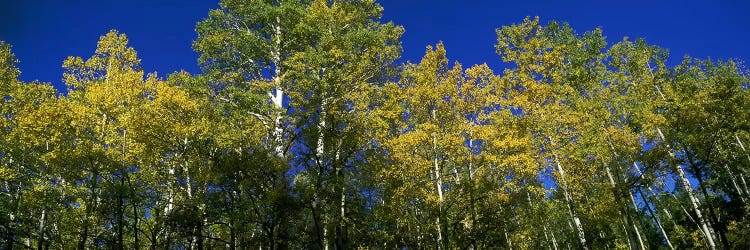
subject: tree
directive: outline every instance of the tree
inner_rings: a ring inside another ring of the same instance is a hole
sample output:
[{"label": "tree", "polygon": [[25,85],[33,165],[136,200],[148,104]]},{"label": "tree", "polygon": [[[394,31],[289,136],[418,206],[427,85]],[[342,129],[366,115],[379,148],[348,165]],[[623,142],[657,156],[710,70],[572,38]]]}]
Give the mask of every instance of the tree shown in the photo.
[{"label": "tree", "polygon": [[[399,222],[406,220],[410,238],[394,243],[398,245],[411,244],[418,248],[432,246],[441,249],[449,247],[450,242],[448,230],[448,214],[445,194],[451,184],[446,179],[455,163],[454,152],[463,147],[463,141],[456,129],[458,114],[454,106],[456,101],[455,94],[462,77],[462,69],[459,63],[450,69],[443,44],[439,44],[434,48],[428,47],[425,55],[419,65],[406,65],[401,81],[389,89],[396,92],[392,97],[399,102],[388,106],[397,110],[389,110],[393,115],[397,115],[392,132],[383,142],[383,146],[388,150],[390,165],[381,170],[380,175],[388,184],[384,188],[383,201],[386,211],[391,211]],[[398,211],[404,205],[411,209]]]},{"label": "tree", "polygon": [[748,248],[750,141],[748,75],[741,63],[689,58],[674,67],[667,63],[667,51],[637,38],[608,45],[601,28],[579,34],[565,23],[540,24],[539,17],[497,29],[496,51],[507,67],[499,74],[486,64],[467,67],[449,60],[444,43],[428,46],[420,63],[394,64],[401,52],[402,27],[380,21],[382,8],[372,0],[342,1],[316,1],[224,0],[195,28],[199,35],[194,44],[203,73],[174,72],[165,79],[146,73],[126,36],[114,30],[100,37],[92,57],[69,57],[63,64],[67,94],[62,94],[46,83],[19,81],[18,61],[7,44],[0,44],[0,248],[227,249],[307,249],[394,248],[481,249],[486,248],[555,249]]},{"label": "tree", "polygon": [[[359,210],[364,204],[348,204],[346,200],[355,200],[346,193],[356,194],[348,183],[356,182],[358,177],[348,174],[360,168],[362,163],[360,155],[370,145],[362,135],[362,122],[366,122],[370,101],[366,97],[371,95],[392,75],[391,64],[400,54],[400,27],[378,22],[382,8],[372,1],[279,1],[254,1],[250,3],[235,1],[221,1],[222,10],[212,11],[207,19],[198,25],[199,37],[193,46],[201,53],[200,61],[206,73],[226,83],[226,88],[270,95],[274,109],[270,113],[253,115],[264,121],[269,131],[266,140],[273,151],[291,171],[297,172],[294,183],[306,206],[305,217],[312,218],[314,227],[305,231],[305,238],[316,243],[318,248],[328,248],[332,239],[339,248],[350,246],[350,234],[348,229],[355,220],[347,218],[346,210]],[[293,161],[287,156],[291,149],[297,155]]]},{"label": "tree", "polygon": [[2,247],[12,250],[15,246],[34,247],[40,248],[49,245],[52,239],[48,225],[49,215],[58,212],[59,194],[55,192],[49,169],[41,161],[41,156],[44,150],[44,146],[32,146],[28,144],[40,142],[40,138],[28,137],[27,132],[28,113],[48,107],[50,102],[54,102],[55,92],[51,85],[35,82],[25,84],[17,79],[20,72],[15,65],[18,61],[11,51],[11,46],[0,41],[0,94],[3,98],[0,102],[0,113],[2,113],[0,139],[0,178],[2,182],[3,197],[0,203],[0,208],[7,216],[3,216],[1,225]]},{"label": "tree", "polygon": [[512,79],[510,85],[516,90],[510,98],[515,100],[515,105],[519,107],[523,117],[532,121],[536,125],[527,132],[532,134],[534,143],[539,147],[540,162],[544,168],[551,165],[556,171],[555,179],[564,198],[570,218],[574,226],[580,248],[588,249],[589,245],[586,240],[585,229],[581,220],[574,190],[581,189],[579,177],[585,176],[586,169],[565,169],[565,163],[575,166],[583,166],[585,159],[576,152],[577,140],[585,115],[574,107],[581,99],[575,85],[567,84],[565,66],[569,63],[567,55],[575,42],[572,30],[566,26],[560,28],[554,23],[547,27],[541,27],[538,18],[532,19],[526,18],[522,24],[504,27],[497,30],[498,38],[497,51],[504,61],[515,63],[517,68],[511,71],[506,71],[506,77]]}]

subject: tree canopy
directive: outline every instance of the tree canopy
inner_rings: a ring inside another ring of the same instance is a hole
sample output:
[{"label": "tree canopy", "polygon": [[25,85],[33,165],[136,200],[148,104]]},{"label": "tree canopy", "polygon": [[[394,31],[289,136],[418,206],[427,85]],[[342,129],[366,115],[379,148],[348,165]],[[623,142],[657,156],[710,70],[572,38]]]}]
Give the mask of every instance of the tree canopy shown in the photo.
[{"label": "tree canopy", "polygon": [[538,16],[497,29],[496,53],[506,67],[497,73],[486,64],[467,67],[449,59],[445,44],[428,45],[421,62],[400,64],[402,26],[381,22],[382,7],[373,0],[341,1],[300,1],[224,0],[197,25],[193,47],[199,54],[200,75],[177,71],[164,77],[146,71],[126,35],[114,30],[100,37],[91,57],[69,56],[63,63],[66,95],[46,83],[19,81],[20,71],[10,45],[0,41],[0,248],[6,249],[448,249],[683,249],[687,248],[750,249],[750,83],[747,70],[738,62],[685,57],[680,64],[667,63],[668,51],[641,39],[608,43],[601,29],[578,33],[566,23],[540,23]]}]

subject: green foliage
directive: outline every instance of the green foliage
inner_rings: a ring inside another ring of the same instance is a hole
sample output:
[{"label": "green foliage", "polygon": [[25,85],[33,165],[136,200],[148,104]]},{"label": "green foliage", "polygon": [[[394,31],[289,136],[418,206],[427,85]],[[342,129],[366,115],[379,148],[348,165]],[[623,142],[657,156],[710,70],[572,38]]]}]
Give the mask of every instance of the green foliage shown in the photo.
[{"label": "green foliage", "polygon": [[0,242],[0,248],[228,249],[410,249],[557,248],[626,249],[677,249],[694,248],[745,249],[749,247],[750,105],[747,70],[733,61],[686,59],[676,67],[667,66],[667,51],[641,39],[608,45],[601,28],[579,34],[566,23],[543,24],[535,17],[497,30],[496,52],[508,66],[499,74],[486,64],[465,67],[448,59],[445,45],[428,46],[420,63],[395,64],[401,53],[402,26],[381,22],[382,7],[373,1],[308,1],[224,0],[196,28],[199,37],[193,42],[203,74],[176,72],[163,79],[142,69],[141,62],[125,35],[113,30],[101,37],[92,57],[70,57],[63,62],[66,95],[59,95],[50,84],[19,82],[18,62],[8,44],[0,42]]}]

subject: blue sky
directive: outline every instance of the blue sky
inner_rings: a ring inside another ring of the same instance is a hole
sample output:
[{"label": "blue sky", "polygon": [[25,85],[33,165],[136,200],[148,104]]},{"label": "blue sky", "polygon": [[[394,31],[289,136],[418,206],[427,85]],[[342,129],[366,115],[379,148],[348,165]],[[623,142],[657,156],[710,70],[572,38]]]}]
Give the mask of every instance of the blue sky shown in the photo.
[{"label": "blue sky", "polygon": [[[495,29],[502,26],[520,22],[527,16],[539,16],[544,23],[553,20],[569,22],[579,33],[601,26],[610,44],[627,36],[631,38],[645,38],[651,43],[669,49],[671,64],[677,64],[685,54],[697,57],[750,59],[750,4],[743,1],[678,1],[674,0],[628,1],[446,1],[385,0],[379,1],[384,8],[384,21],[392,21],[405,27],[403,61],[419,62],[426,46],[443,40],[451,60],[457,60],[468,66],[485,62],[497,70],[501,65],[500,58],[494,53]],[[62,61],[69,55],[89,57],[94,51],[98,37],[111,29],[116,29],[128,35],[132,46],[138,51],[147,72],[157,71],[162,76],[181,69],[194,73],[199,73],[196,61],[197,55],[190,46],[196,35],[194,31],[195,23],[206,17],[209,10],[218,7],[218,1],[152,0],[111,1],[89,0],[37,0],[19,1],[9,0],[0,2],[0,39],[13,45],[15,54],[21,61],[22,81],[39,80],[52,83],[59,89],[62,85]]]}]

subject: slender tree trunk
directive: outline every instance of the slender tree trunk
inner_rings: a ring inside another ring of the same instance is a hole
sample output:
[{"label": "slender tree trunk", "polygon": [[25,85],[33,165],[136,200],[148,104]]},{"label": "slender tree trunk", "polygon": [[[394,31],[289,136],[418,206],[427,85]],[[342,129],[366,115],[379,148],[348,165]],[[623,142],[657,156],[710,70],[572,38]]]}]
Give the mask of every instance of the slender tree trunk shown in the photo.
[{"label": "slender tree trunk", "polygon": [[[748,185],[743,172],[741,170],[740,172],[740,179],[743,185],[744,192],[750,199],[750,189],[748,189]],[[748,160],[748,164],[750,164],[750,153],[749,155],[744,145],[737,134],[735,134],[735,138],[736,138],[738,144],[742,150],[746,155]]]},{"label": "slender tree trunk", "polygon": [[[117,226],[118,249],[124,249],[123,230],[125,222],[124,221],[124,201],[123,203],[124,197],[123,193],[124,181],[124,176],[120,176],[120,184],[118,190],[117,214],[118,221]],[[124,171],[120,174],[124,175]]]},{"label": "slender tree trunk", "polygon": [[[141,245],[141,242],[139,236],[138,217],[140,216],[138,213],[138,204],[134,201],[136,201],[135,197],[131,197],[132,202],[133,214],[133,248],[136,249],[140,249]],[[132,184],[129,179],[128,181],[128,185],[130,185],[132,191]]]},{"label": "slender tree trunk", "polygon": [[[418,203],[418,199],[414,199],[414,217],[416,232],[416,237],[417,249],[423,249],[422,246],[422,233],[420,223],[419,215],[420,213]],[[406,224],[409,225],[411,224]]]},{"label": "slender tree trunk", "polygon": [[[321,216],[317,211],[319,204],[319,199],[317,196],[317,189],[313,193],[313,201],[311,205],[311,212],[313,219],[314,225],[316,228],[316,236],[320,249],[327,249],[328,240],[326,239],[327,235],[326,226]],[[316,189],[319,184],[316,183]],[[316,179],[320,178],[319,175]],[[317,179],[315,182],[319,182]],[[322,235],[321,233],[322,230]]]},{"label": "slender tree trunk", "polygon": [[[724,164],[723,167],[723,171],[725,171],[728,176],[734,190],[737,196],[742,203],[743,204],[747,204],[746,196],[747,194],[741,186],[739,185],[737,176],[735,175],[733,170],[730,168],[728,164]],[[718,147],[717,150],[721,154],[725,153],[727,152],[722,150],[722,147]],[[732,197],[733,200],[736,197]],[[741,171],[741,167],[739,170]],[[737,136],[736,138],[739,139]],[[740,142],[739,140],[737,141]],[[742,143],[737,143],[740,144]]]},{"label": "slender tree trunk", "polygon": [[235,250],[236,248],[236,233],[234,220],[230,218],[229,226],[230,240],[227,247],[231,250]]},{"label": "slender tree trunk", "polygon": [[[616,182],[611,172],[609,164],[604,163],[605,169],[615,196],[615,200],[616,200],[618,204],[621,204],[621,193],[617,191],[617,187]],[[635,220],[632,220],[632,226],[639,243],[641,250],[645,250],[645,246],[643,242],[643,238],[641,234],[637,224]],[[615,148],[608,134],[607,141],[615,159],[620,159],[619,154]],[[633,197],[632,191],[628,186],[628,195],[633,205],[633,209],[637,212],[638,210],[638,206]],[[625,222],[630,221],[630,213],[626,204],[622,211],[625,218]],[[618,170],[618,182],[620,175]],[[627,182],[627,178],[626,176],[625,182]]]},{"label": "slender tree trunk", "polygon": [[746,149],[744,145],[737,134],[735,134],[735,137],[738,144],[744,153],[746,153],[749,163],[750,161],[750,154],[748,154]]},{"label": "slender tree trunk", "polygon": [[748,189],[748,185],[746,181],[743,173],[741,171],[740,173],[740,179],[743,185],[743,188],[746,195],[750,198],[750,189]]},{"label": "slender tree trunk", "polygon": [[43,209],[41,215],[41,217],[39,221],[38,232],[38,236],[39,238],[37,242],[37,248],[38,250],[42,250],[45,242],[44,232],[45,228],[46,218],[46,211],[47,210]]},{"label": "slender tree trunk", "polygon": [[[16,234],[16,230],[15,225],[18,225],[16,220],[17,215],[16,215],[22,194],[20,190],[16,190],[16,195],[11,194],[11,189],[9,181],[4,181],[5,186],[4,188],[8,191],[8,195],[12,201],[12,205],[11,210],[8,214],[9,221],[6,235],[5,240],[5,249],[13,250]],[[13,163],[13,159],[12,156],[9,160],[9,165]]]},{"label": "slender tree trunk", "polygon": [[347,235],[345,221],[345,201],[346,197],[344,193],[344,189],[342,186],[340,196],[339,219],[336,232],[336,239],[337,249],[348,249],[347,244]]},{"label": "slender tree trunk", "polygon": [[709,213],[709,218],[710,224],[714,234],[718,231],[720,243],[724,246],[725,249],[729,249],[730,247],[727,241],[724,231],[720,228],[716,229],[715,227],[718,226],[719,222],[714,208],[707,199],[709,199],[709,195],[706,188],[702,177],[703,177],[697,165],[693,165],[692,157],[689,156],[691,163],[691,165],[697,174],[696,176],[695,176],[699,183],[698,187],[701,192],[706,200],[706,204],[705,204],[708,209]]},{"label": "slender tree trunk", "polygon": [[[441,173],[439,165],[439,156],[437,146],[437,136],[435,131],[432,136],[434,158],[433,159],[433,167],[436,189],[438,196],[438,215],[435,222],[437,230],[437,250],[443,250],[443,240],[441,219],[443,212],[443,197]],[[437,122],[437,117],[436,110],[434,107],[431,111],[433,121]]]},{"label": "slender tree trunk", "polygon": [[[649,204],[653,204],[655,209],[657,209],[655,204],[653,202],[650,197],[643,194],[640,188],[637,188],[638,191],[643,198],[646,203],[646,207],[648,208],[651,213],[652,217],[657,224],[661,232],[661,233],[670,249],[674,249],[674,248],[668,235],[664,229],[662,223],[657,214],[652,211]],[[635,169],[639,177],[639,178],[643,179],[643,174],[641,171],[639,166],[633,161],[634,170]],[[656,194],[655,193],[650,186],[647,186],[647,188],[652,194]],[[672,217],[665,208],[664,211],[667,211],[668,216]]]},{"label": "slender tree trunk", "polygon": [[554,250],[558,250],[558,245],[555,234],[554,230],[550,230],[550,234],[552,239]]},{"label": "slender tree trunk", "polygon": [[78,249],[86,249],[87,240],[88,232],[88,222],[84,222],[83,229],[81,233],[80,238],[78,244]]},{"label": "slender tree trunk", "polygon": [[[15,229],[16,228],[9,224],[8,231],[6,234],[5,241],[5,249],[12,250],[14,249],[15,233]],[[15,218],[15,217],[14,213],[10,213],[12,214],[9,214],[12,223],[8,223],[10,224],[14,224]]]},{"label": "slender tree trunk", "polygon": [[127,175],[125,167],[125,134],[123,134],[123,140],[122,155],[120,173],[119,177],[120,181],[119,185],[117,189],[118,193],[117,210],[118,221],[117,225],[117,229],[118,245],[119,249],[124,249],[124,229],[125,225],[124,216],[126,208],[124,201],[125,197],[124,193],[125,185],[125,180]]},{"label": "slender tree trunk", "polygon": [[550,241],[549,237],[548,236],[548,229],[546,225],[543,225],[543,231],[546,241],[547,239],[548,244],[551,243],[552,247],[551,249],[558,250],[557,242],[553,232],[551,232],[550,231],[552,240]]},{"label": "slender tree trunk", "polygon": [[91,167],[93,167],[92,174],[92,179],[90,183],[90,187],[91,195],[87,200],[85,207],[84,218],[82,219],[83,227],[80,236],[78,244],[78,249],[87,249],[90,221],[89,219],[93,210],[96,208],[98,202],[97,187],[96,183],[98,178],[98,172],[95,165]]},{"label": "slender tree trunk", "polygon": [[[677,228],[678,225],[677,224],[674,218],[671,214],[666,208],[662,208],[662,210],[667,216],[672,223],[673,228]],[[686,214],[690,221],[694,223],[696,226],[698,225],[694,220],[689,214],[685,208],[680,203],[681,210]],[[681,241],[683,245],[687,245],[687,243],[683,237],[681,240]],[[704,235],[705,238],[705,235],[702,230],[698,230]]]},{"label": "slender tree trunk", "polygon": [[699,201],[696,196],[682,167],[678,165],[676,169],[683,186],[687,192],[692,206],[700,224],[702,229],[706,236],[710,249],[715,250],[716,246],[714,242],[714,238],[713,231],[709,227],[707,223],[700,210],[700,205]]},{"label": "slender tree trunk", "polygon": [[[96,164],[92,164],[92,175],[90,183],[90,187],[91,195],[85,205],[85,211],[83,221],[83,227],[78,244],[78,249],[87,249],[90,222],[89,218],[91,215],[93,209],[94,211],[98,203],[99,197],[97,193],[97,179],[99,178]],[[107,114],[103,112],[102,116],[101,133],[101,137],[102,141],[105,137],[105,128],[107,121]],[[109,61],[110,65],[111,65],[111,60]],[[106,77],[104,81],[107,81]]]},{"label": "slender tree trunk", "polygon": [[[325,148],[325,140],[326,120],[327,112],[326,114],[327,99],[323,98],[320,108],[318,130],[318,136],[316,148],[316,159],[318,166],[320,179],[325,169],[325,162],[324,158]],[[323,249],[327,250],[329,248],[328,235],[328,227],[324,221],[323,232]],[[318,193],[321,187],[319,185],[314,192]],[[324,220],[327,212],[323,212]],[[334,241],[336,238],[334,236]]]},{"label": "slender tree trunk", "polygon": [[[45,241],[44,232],[46,221],[46,216],[45,209],[43,209],[39,227],[39,241],[37,247],[38,250],[44,249],[41,247],[48,248],[50,244]],[[45,142],[46,147],[46,151],[49,151],[49,141]],[[63,195],[60,197],[65,197],[63,191]],[[48,244],[43,244],[43,243],[47,243]]]},{"label": "slender tree trunk", "polygon": [[[637,225],[639,225],[638,224],[635,219],[633,219],[632,224],[633,227],[635,232],[641,249],[645,250],[645,247],[642,236]],[[632,190],[628,190],[628,194],[633,205],[635,211],[637,212],[639,211],[638,206],[635,200],[631,191]]]},{"label": "slender tree trunk", "polygon": [[140,249],[139,232],[139,227],[138,222],[139,224],[138,204],[136,204],[135,199],[131,199],[133,200],[132,204],[133,216],[133,227],[134,245],[134,249]]},{"label": "slender tree trunk", "polygon": [[[549,231],[546,225],[547,224],[543,224],[543,233],[548,245],[550,245],[551,244],[554,249],[557,250],[558,246],[557,247],[557,242],[555,238],[554,233],[550,231],[550,232],[552,234],[552,238],[551,242],[548,234],[548,230]],[[532,202],[530,193],[527,190],[526,194],[527,198],[527,201],[529,205],[529,209],[531,209],[533,214],[535,214],[537,218],[541,222],[543,221],[542,216],[539,216],[538,213],[534,212],[535,211],[535,207],[534,207]]]},{"label": "slender tree trunk", "polygon": [[328,233],[328,226],[327,215],[325,209],[325,205],[319,196],[320,189],[322,189],[323,166],[319,162],[315,179],[315,184],[313,187],[314,189],[312,193],[313,197],[313,201],[311,205],[311,211],[316,229],[316,234],[318,241],[319,247],[326,250],[329,248]]},{"label": "slender tree trunk", "polygon": [[334,162],[336,165],[336,177],[339,188],[338,193],[340,197],[339,208],[338,220],[337,227],[337,241],[338,249],[349,249],[348,231],[346,223],[346,178],[342,163],[340,157],[340,150],[342,142],[339,138],[338,144],[334,158]]},{"label": "slender tree trunk", "polygon": [[628,249],[633,250],[631,249],[635,249],[632,244],[631,239],[631,237],[629,231],[627,227],[627,224],[629,224],[626,218],[628,217],[624,216],[621,219],[623,224],[622,225],[623,231],[625,232],[626,236],[627,243],[628,245]]},{"label": "slender tree trunk", "polygon": [[[621,208],[621,212],[623,216],[623,222],[627,224],[631,224],[634,231],[639,244],[641,250],[645,250],[645,248],[641,234],[637,225],[635,221],[632,221],[632,223],[628,223],[632,220],[629,219],[630,215],[628,211],[627,204],[626,206]],[[610,169],[609,165],[605,163],[604,165],[606,173],[610,182],[616,202],[619,204],[622,204],[621,198],[621,194],[617,190],[616,183]],[[635,210],[637,211],[638,209],[637,205],[633,198],[631,190],[628,191],[629,196],[633,204]],[[617,155],[615,152],[615,158]]]},{"label": "slender tree trunk", "polygon": [[[190,172],[188,159],[183,159],[182,166],[182,171],[186,178],[186,186],[188,198],[190,200],[192,200],[194,193],[193,187],[192,176]],[[194,232],[191,238],[191,249],[196,249],[194,248],[199,247],[195,244],[200,240],[197,234],[194,228]],[[186,148],[187,148],[189,142],[188,138],[184,138],[183,142]],[[199,209],[196,207],[192,207],[192,209]],[[183,158],[184,158],[184,153],[182,154]],[[192,219],[197,219],[196,217]],[[200,222],[199,225],[200,227]]]},{"label": "slender tree trunk", "polygon": [[[131,201],[133,216],[133,223],[132,227],[134,240],[134,244],[133,249],[140,249],[139,232],[138,224],[139,218],[138,209],[138,205],[136,202],[136,198],[137,194],[134,190],[130,176],[131,175],[126,175],[127,180],[128,184],[128,188],[131,192]],[[127,143],[127,128],[123,132],[123,169],[125,165],[124,162],[127,153],[126,149]],[[123,207],[123,215],[125,209]]]},{"label": "slender tree trunk", "polygon": [[[659,230],[664,238],[666,242],[666,243],[670,249],[674,250],[674,248],[665,230],[662,225],[662,223],[658,216],[656,214],[652,209],[648,202],[647,202],[645,207],[657,225]],[[650,203],[650,198],[644,195],[640,188],[639,187],[638,191],[640,195],[644,200],[645,201],[649,201]]]},{"label": "slender tree trunk", "polygon": [[[272,62],[274,69],[272,81],[273,81],[275,90],[273,95],[271,95],[271,100],[275,108],[283,111],[283,101],[284,91],[282,86],[281,71],[281,41],[282,31],[280,17],[276,16],[276,22],[272,27],[275,33],[274,40],[273,49],[271,53]],[[273,141],[274,139],[274,152],[278,157],[283,158],[285,157],[283,142],[283,118],[285,114],[280,111],[276,113],[276,116],[274,122]]]},{"label": "slender tree trunk", "polygon": [[[679,203],[681,209],[686,216],[699,230],[703,236],[707,238],[710,236],[706,234],[706,232],[702,230],[702,227],[700,223],[689,213],[687,208],[686,208],[681,204],[681,200],[673,194],[671,194],[672,198]],[[668,210],[664,209],[663,210],[669,216],[673,219],[673,225],[675,226],[677,225]],[[682,181],[674,180],[677,182],[681,182]],[[656,195],[655,193],[651,195]]]},{"label": "slender tree trunk", "polygon": [[745,194],[743,190],[738,184],[737,179],[736,177],[731,170],[728,165],[725,164],[724,167],[727,172],[735,190],[735,191],[738,195],[740,199],[743,204],[747,204],[746,197],[745,199],[746,192]]},{"label": "slender tree trunk", "polygon": [[[167,172],[168,172],[168,176],[166,179],[167,198],[167,202],[164,207],[163,212],[164,218],[168,218],[173,210],[174,208],[174,197],[175,197],[173,185],[176,185],[177,178],[174,163],[169,163]],[[167,228],[167,224],[166,220],[162,218],[159,230],[164,232],[162,241],[167,246],[170,240],[169,237],[170,232]],[[159,234],[158,232],[154,233],[152,242],[155,249],[158,242]]]},{"label": "slender tree trunk", "polygon": [[[474,234],[477,223],[476,220],[475,196],[474,183],[473,174],[474,176],[473,162],[474,158],[473,157],[473,140],[469,139],[469,153],[468,172],[469,190],[469,194],[471,226],[469,229],[469,233],[471,244],[471,249],[476,249],[476,238]],[[469,133],[470,138],[473,136],[471,129]],[[530,197],[527,196],[530,202]]]},{"label": "slender tree trunk", "polygon": [[575,208],[574,203],[568,189],[568,185],[567,181],[565,177],[565,173],[563,168],[559,161],[558,157],[555,154],[554,157],[558,172],[560,176],[560,183],[561,183],[564,195],[569,212],[569,214],[574,223],[578,238],[581,245],[582,249],[589,249],[586,242],[584,230],[582,224]]},{"label": "slender tree trunk", "polygon": [[328,250],[329,249],[328,234],[328,230],[327,225],[328,224],[324,223],[323,228],[323,239],[322,237],[323,243],[323,248],[324,250]]},{"label": "slender tree trunk", "polygon": [[[715,237],[712,233],[713,229],[710,229],[703,217],[699,207],[699,201],[695,195],[693,190],[681,166],[678,165],[675,167],[677,171],[683,186],[687,190],[689,198],[697,217],[700,222],[702,230],[703,230],[707,237],[707,239],[710,249],[715,250],[716,246],[714,242]],[[665,96],[657,84],[655,87],[662,100],[666,100]],[[666,143],[665,137],[660,128],[657,128],[657,131],[661,139]],[[667,144],[670,154],[673,159],[675,157],[669,144]],[[648,67],[649,71],[648,70],[649,75],[653,77],[653,74],[649,63]]]},{"label": "slender tree trunk", "polygon": [[509,236],[507,231],[508,230],[504,228],[503,230],[505,238],[506,238],[506,242],[508,249],[512,250],[513,248],[512,244],[512,240]]},{"label": "slender tree trunk", "polygon": [[[710,249],[715,250],[716,248],[713,231],[709,226],[707,221],[704,218],[700,209],[700,203],[682,167],[678,164],[675,168],[678,175],[680,179],[681,183],[687,192],[691,204],[700,224],[702,229],[706,236]],[[662,132],[661,129],[657,128],[657,131],[661,139],[666,143],[665,137]],[[675,157],[672,151],[671,145],[666,144],[670,152],[670,156],[673,158]]]},{"label": "slender tree trunk", "polygon": [[204,247],[203,226],[205,222],[205,217],[203,221],[202,219],[200,224],[199,222],[196,228],[194,235],[196,243],[196,246],[198,250],[202,250],[205,248]]}]

